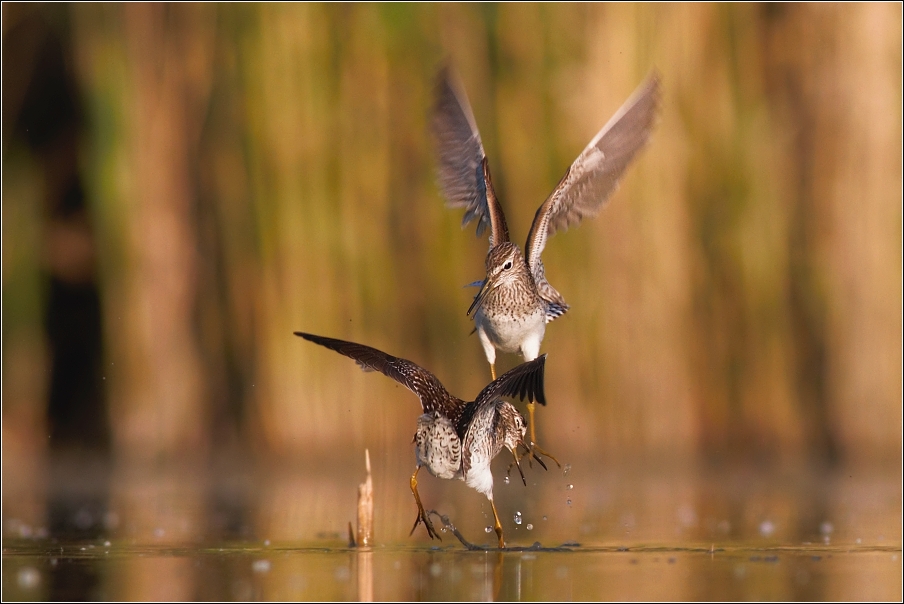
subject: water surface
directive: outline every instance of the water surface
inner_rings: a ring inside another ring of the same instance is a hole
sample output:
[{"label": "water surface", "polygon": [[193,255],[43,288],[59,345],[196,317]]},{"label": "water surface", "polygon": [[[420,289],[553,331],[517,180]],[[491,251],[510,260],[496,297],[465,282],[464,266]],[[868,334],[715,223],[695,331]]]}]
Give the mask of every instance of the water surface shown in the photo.
[{"label": "water surface", "polygon": [[356,485],[364,476],[359,464],[288,466],[272,463],[207,468],[110,466],[103,463],[53,462],[28,472],[4,471],[2,596],[6,600],[574,600],[900,600],[902,594],[901,473],[879,469],[793,470],[670,468],[600,468],[584,462],[544,472],[537,467],[525,469],[529,484],[504,480],[506,463],[496,466],[496,497],[509,550],[496,550],[487,500],[463,484],[418,476],[425,504],[449,515],[464,538],[488,550],[471,552],[447,530],[442,541],[429,541],[422,527],[409,537],[415,509],[408,486],[411,467],[381,463],[375,459],[375,545],[367,550],[349,547],[348,522],[354,520]]}]

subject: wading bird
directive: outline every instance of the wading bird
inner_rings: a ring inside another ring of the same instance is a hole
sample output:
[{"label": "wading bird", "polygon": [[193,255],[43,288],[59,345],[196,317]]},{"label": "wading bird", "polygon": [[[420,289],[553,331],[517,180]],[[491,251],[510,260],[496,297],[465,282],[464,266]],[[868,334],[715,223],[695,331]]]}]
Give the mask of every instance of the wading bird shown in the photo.
[{"label": "wading bird", "polygon": [[300,337],[333,350],[355,360],[364,371],[378,371],[404,385],[420,398],[423,413],[418,419],[414,440],[417,466],[409,482],[419,512],[411,533],[423,522],[430,537],[440,538],[422,505],[417,488],[417,474],[423,465],[435,476],[444,479],[461,479],[488,498],[494,515],[494,527],[500,548],[504,547],[503,530],[493,499],[493,480],[490,463],[503,448],[511,450],[520,473],[518,446],[528,449],[522,440],[526,431],[524,418],[513,405],[498,398],[506,396],[545,403],[543,387],[544,368],[546,355],[512,369],[485,387],[473,402],[466,402],[450,394],[432,373],[414,363],[361,344],[299,332],[294,333]]}]

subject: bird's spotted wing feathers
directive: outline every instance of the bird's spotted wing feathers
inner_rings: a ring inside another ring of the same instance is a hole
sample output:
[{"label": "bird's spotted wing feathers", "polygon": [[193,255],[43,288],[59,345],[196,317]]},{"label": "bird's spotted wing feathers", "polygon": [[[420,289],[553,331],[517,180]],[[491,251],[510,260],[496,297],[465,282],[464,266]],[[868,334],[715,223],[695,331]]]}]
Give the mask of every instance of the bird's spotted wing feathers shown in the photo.
[{"label": "bird's spotted wing feathers", "polygon": [[529,265],[534,273],[538,271],[540,255],[549,236],[599,212],[617,188],[619,181],[636,155],[648,142],[658,111],[660,100],[659,76],[654,72],[632,95],[592,140],[570,167],[555,189],[537,211],[525,247],[525,252]]},{"label": "bird's spotted wing feathers", "polygon": [[491,226],[490,247],[509,239],[505,218],[494,194],[487,159],[472,111],[462,87],[450,68],[446,67],[440,72],[436,86],[432,125],[438,162],[438,177],[440,186],[450,207],[466,209],[462,222],[463,227],[472,220],[478,219],[477,236],[481,236],[487,226]]},{"label": "bird's spotted wing feathers", "polygon": [[366,371],[378,371],[404,385],[417,395],[421,401],[424,412],[428,413],[438,409],[451,418],[456,418],[462,404],[458,399],[449,394],[437,378],[429,371],[410,361],[390,355],[377,349],[361,344],[300,332],[294,332],[297,336],[333,350],[352,359]]}]

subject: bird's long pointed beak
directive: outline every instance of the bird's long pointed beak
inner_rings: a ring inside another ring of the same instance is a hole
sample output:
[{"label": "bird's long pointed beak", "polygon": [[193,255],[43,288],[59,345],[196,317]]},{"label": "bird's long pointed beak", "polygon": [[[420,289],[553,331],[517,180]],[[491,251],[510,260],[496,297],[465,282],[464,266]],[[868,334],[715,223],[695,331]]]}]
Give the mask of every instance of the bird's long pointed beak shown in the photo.
[{"label": "bird's long pointed beak", "polygon": [[489,279],[485,279],[482,284],[481,288],[475,297],[467,312],[468,316],[477,311],[481,306],[486,296],[493,288],[493,284],[490,284]]}]

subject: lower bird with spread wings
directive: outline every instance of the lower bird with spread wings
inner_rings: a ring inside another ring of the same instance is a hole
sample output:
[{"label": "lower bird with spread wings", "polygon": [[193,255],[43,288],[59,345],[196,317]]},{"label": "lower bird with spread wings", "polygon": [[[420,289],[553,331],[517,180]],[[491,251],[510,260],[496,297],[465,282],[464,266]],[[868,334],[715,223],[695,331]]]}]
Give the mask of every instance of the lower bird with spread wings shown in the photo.
[{"label": "lower bird with spread wings", "polygon": [[512,369],[485,387],[473,402],[466,402],[450,394],[432,373],[412,362],[361,344],[295,331],[297,336],[331,349],[354,360],[364,371],[378,371],[404,385],[420,398],[423,413],[418,419],[414,440],[417,465],[409,483],[419,511],[411,533],[423,522],[430,537],[440,538],[422,505],[417,488],[417,474],[423,465],[436,477],[446,479],[460,479],[489,499],[494,516],[494,526],[500,549],[504,547],[503,530],[493,499],[493,478],[490,468],[491,462],[504,447],[512,452],[520,473],[518,447],[527,448],[523,441],[526,430],[524,418],[513,405],[500,399],[504,396],[545,403],[543,380],[546,355]]}]

